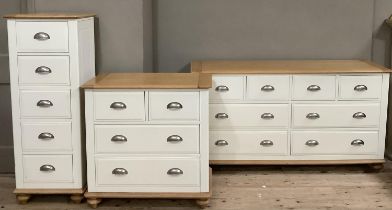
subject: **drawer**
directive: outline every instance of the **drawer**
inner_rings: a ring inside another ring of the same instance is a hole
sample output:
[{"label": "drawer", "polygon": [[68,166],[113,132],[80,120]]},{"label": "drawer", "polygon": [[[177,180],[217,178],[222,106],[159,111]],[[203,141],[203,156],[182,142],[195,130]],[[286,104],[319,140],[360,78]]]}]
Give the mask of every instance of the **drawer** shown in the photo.
[{"label": "drawer", "polygon": [[262,101],[271,100],[289,100],[290,96],[290,76],[280,76],[275,75],[271,76],[247,76],[247,89],[246,98],[250,100],[258,100]]},{"label": "drawer", "polygon": [[19,82],[20,84],[43,85],[69,85],[70,81],[69,74],[69,56],[18,56],[18,66]]},{"label": "drawer", "polygon": [[296,127],[378,127],[379,124],[380,106],[379,104],[294,104],[292,112],[293,112],[293,126]]},{"label": "drawer", "polygon": [[291,143],[292,153],[294,155],[304,155],[308,154],[321,155],[357,155],[376,154],[378,146],[378,132],[374,131],[368,131],[364,132],[358,131],[349,132],[331,131],[292,131]]},{"label": "drawer", "polygon": [[199,153],[199,126],[193,125],[178,125],[174,126],[170,125],[125,125],[95,125],[95,133],[96,151],[100,153],[162,153],[195,154]]},{"label": "drawer", "polygon": [[155,185],[160,186],[164,185],[177,186],[200,186],[200,171],[199,160],[198,158],[178,157],[132,157],[127,158],[96,158],[96,180],[98,185],[118,185],[123,187],[125,185]]},{"label": "drawer", "polygon": [[364,76],[339,76],[339,98],[345,100],[345,99],[349,100],[362,99],[377,99],[381,98],[382,76],[380,75],[368,75]]},{"label": "drawer", "polygon": [[145,121],[145,102],[144,91],[104,91],[100,92],[94,92],[94,96],[95,120],[122,120],[141,121]]},{"label": "drawer", "polygon": [[21,122],[22,141],[23,151],[44,151],[48,152],[53,151],[72,151],[72,131],[70,122]]},{"label": "drawer", "polygon": [[210,131],[210,142],[209,146],[211,154],[250,154],[255,155],[259,154],[262,155],[286,155],[288,151],[288,146],[287,141],[288,137],[286,131]]},{"label": "drawer", "polygon": [[68,118],[71,116],[70,107],[70,91],[39,91],[21,90],[20,93],[20,109],[22,117],[33,117],[64,118]]},{"label": "drawer", "polygon": [[65,22],[44,22],[16,21],[17,51],[20,52],[68,52],[68,23],[64,21]]},{"label": "drawer", "polygon": [[244,77],[242,76],[214,76],[216,75],[212,76],[212,87],[210,93],[210,101],[214,101],[235,100],[243,100],[244,88]]},{"label": "drawer", "polygon": [[149,119],[152,120],[195,120],[195,121],[199,120],[199,92],[167,92],[149,91]]},{"label": "drawer", "polygon": [[209,120],[211,128],[220,128],[243,127],[288,127],[289,119],[289,104],[210,104],[210,115]]},{"label": "drawer", "polygon": [[335,100],[335,93],[336,87],[335,80],[335,76],[328,76],[324,75],[320,76],[314,76],[294,75],[293,78],[293,92],[292,99],[295,100]]},{"label": "drawer", "polygon": [[68,183],[73,181],[73,176],[72,155],[23,155],[23,166],[24,182],[37,182],[48,183],[53,182],[57,183],[58,182],[66,182]]}]

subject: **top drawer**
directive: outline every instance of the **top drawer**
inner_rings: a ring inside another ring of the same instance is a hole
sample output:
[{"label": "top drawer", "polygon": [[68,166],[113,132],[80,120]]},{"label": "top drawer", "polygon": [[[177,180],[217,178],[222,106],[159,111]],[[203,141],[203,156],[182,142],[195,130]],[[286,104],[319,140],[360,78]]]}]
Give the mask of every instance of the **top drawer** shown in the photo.
[{"label": "top drawer", "polygon": [[244,87],[244,77],[242,76],[213,76],[212,79],[212,88],[210,92],[210,100],[213,101],[234,100],[238,101],[243,99]]},{"label": "top drawer", "polygon": [[335,76],[322,75],[322,76],[295,75],[293,78],[293,100],[335,100]]},{"label": "top drawer", "polygon": [[68,52],[68,22],[20,22],[16,22],[17,44],[17,51],[20,52]]},{"label": "top drawer", "polygon": [[344,100],[345,99],[349,100],[362,99],[377,99],[381,98],[382,75],[368,75],[364,76],[339,76],[339,98]]},{"label": "top drawer", "polygon": [[246,98],[252,100],[263,100],[261,101],[270,100],[289,100],[290,80],[290,75],[268,75],[266,76],[247,76],[247,91]]}]

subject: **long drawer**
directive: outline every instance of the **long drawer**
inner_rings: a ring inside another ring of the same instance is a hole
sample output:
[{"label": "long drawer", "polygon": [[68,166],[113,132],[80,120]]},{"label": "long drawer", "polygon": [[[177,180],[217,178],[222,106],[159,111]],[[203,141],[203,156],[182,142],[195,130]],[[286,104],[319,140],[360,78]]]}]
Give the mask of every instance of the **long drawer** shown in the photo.
[{"label": "long drawer", "polygon": [[96,158],[96,181],[98,185],[150,185],[191,186],[200,186],[200,167],[198,158],[186,157],[115,157],[117,158],[108,157],[106,158]]},{"label": "long drawer", "polygon": [[287,131],[210,131],[210,141],[209,146],[211,154],[249,154],[272,155],[283,155],[287,154],[288,150],[288,140]]},{"label": "long drawer", "polygon": [[292,109],[293,125],[295,127],[378,127],[379,123],[380,109],[380,104],[373,103],[375,104],[294,104]]},{"label": "long drawer", "polygon": [[24,182],[38,182],[49,183],[72,182],[73,180],[73,170],[72,155],[23,155]]},{"label": "long drawer", "polygon": [[311,154],[318,155],[335,155],[333,154],[342,155],[347,155],[376,154],[378,146],[378,131],[368,131],[364,132],[360,131],[354,131],[350,132],[342,131],[293,131],[291,135],[291,153],[294,155],[307,155]]},{"label": "long drawer", "polygon": [[199,125],[95,125],[95,136],[96,152],[101,153],[166,153],[183,154],[187,153],[192,154],[197,154],[199,151]]},{"label": "long drawer", "polygon": [[210,113],[209,120],[211,128],[219,128],[242,127],[261,127],[259,126],[268,127],[288,127],[289,119],[289,104],[210,104]]}]

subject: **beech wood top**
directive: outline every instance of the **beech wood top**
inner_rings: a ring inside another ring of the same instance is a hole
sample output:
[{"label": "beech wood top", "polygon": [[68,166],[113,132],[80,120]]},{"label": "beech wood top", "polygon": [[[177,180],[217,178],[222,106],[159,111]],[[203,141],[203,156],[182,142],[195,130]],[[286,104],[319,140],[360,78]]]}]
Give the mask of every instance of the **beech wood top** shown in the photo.
[{"label": "beech wood top", "polygon": [[215,61],[193,61],[191,67],[193,72],[197,72],[213,74],[318,74],[341,73],[391,73],[391,70],[381,66],[367,61],[355,60],[267,60],[231,61],[217,60]]},{"label": "beech wood top", "polygon": [[92,17],[96,16],[96,14],[92,13],[21,13],[17,14],[10,14],[3,16],[4,18],[9,19],[78,19]]},{"label": "beech wood top", "polygon": [[211,87],[212,83],[211,74],[189,73],[104,73],[106,74],[101,74],[84,84],[81,88],[88,89],[207,89]]}]

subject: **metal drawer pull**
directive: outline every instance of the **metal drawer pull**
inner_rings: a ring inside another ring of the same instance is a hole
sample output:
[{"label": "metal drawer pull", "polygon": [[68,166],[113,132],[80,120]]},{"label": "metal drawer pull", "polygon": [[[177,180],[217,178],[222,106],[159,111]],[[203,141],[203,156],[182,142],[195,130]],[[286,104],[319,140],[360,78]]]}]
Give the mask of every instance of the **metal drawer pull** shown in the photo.
[{"label": "metal drawer pull", "polygon": [[362,119],[366,118],[366,114],[362,112],[358,112],[354,114],[353,113],[353,118],[358,119]]},{"label": "metal drawer pull", "polygon": [[320,115],[317,113],[308,113],[306,116],[306,118],[311,119],[316,119],[320,118]]},{"label": "metal drawer pull", "polygon": [[177,102],[172,102],[167,105],[167,109],[172,110],[178,110],[183,108],[182,104]]},{"label": "metal drawer pull", "polygon": [[321,87],[317,85],[311,85],[307,87],[307,90],[310,91],[315,92],[316,91],[320,91],[321,89]]},{"label": "metal drawer pull", "polygon": [[41,67],[36,68],[35,73],[40,74],[48,74],[52,73],[51,69],[49,67],[43,66],[39,66]]},{"label": "metal drawer pull", "polygon": [[169,169],[167,172],[168,175],[182,175],[183,173],[183,171],[181,169],[177,168],[171,168],[173,169]]},{"label": "metal drawer pull", "polygon": [[124,175],[128,174],[128,171],[126,169],[122,168],[115,168],[114,170],[113,168],[112,174],[117,175]]},{"label": "metal drawer pull", "polygon": [[228,114],[224,113],[217,113],[215,116],[216,119],[225,119],[229,118]]},{"label": "metal drawer pull", "polygon": [[352,141],[351,144],[351,145],[356,146],[363,146],[364,145],[364,141],[360,139],[356,139]]},{"label": "metal drawer pull", "polygon": [[181,136],[177,135],[172,135],[167,138],[167,142],[182,142],[183,140],[183,138]]},{"label": "metal drawer pull", "polygon": [[305,145],[313,147],[314,146],[320,145],[319,144],[319,142],[315,140],[308,140],[305,144]]},{"label": "metal drawer pull", "polygon": [[46,133],[42,133],[38,135],[38,139],[45,140],[50,140],[54,139],[54,135],[50,133],[44,132]]},{"label": "metal drawer pull", "polygon": [[110,106],[110,108],[115,109],[126,109],[127,107],[125,103],[121,102],[113,102]]},{"label": "metal drawer pull", "polygon": [[227,146],[228,144],[229,143],[225,140],[217,140],[215,143],[216,146]]},{"label": "metal drawer pull", "polygon": [[215,89],[216,92],[225,92],[229,91],[229,88],[227,86],[221,85],[219,87],[218,85]]},{"label": "metal drawer pull", "polygon": [[264,140],[262,141],[261,141],[260,145],[265,146],[273,146],[273,141],[269,140]]},{"label": "metal drawer pull", "polygon": [[35,40],[44,41],[50,39],[50,37],[47,33],[43,32],[39,32],[35,34],[34,37]]},{"label": "metal drawer pull", "polygon": [[127,138],[125,136],[121,135],[116,135],[112,137],[111,140],[113,142],[127,142]]},{"label": "metal drawer pull", "polygon": [[266,85],[262,87],[261,86],[261,91],[270,92],[275,90],[276,89],[272,86],[270,85]]},{"label": "metal drawer pull", "polygon": [[49,107],[53,106],[53,103],[51,101],[47,100],[41,100],[37,102],[37,106],[42,107]]},{"label": "metal drawer pull", "polygon": [[363,85],[356,85],[354,88],[355,91],[362,92],[368,90],[367,86]]},{"label": "metal drawer pull", "polygon": [[274,119],[274,115],[271,113],[265,113],[261,115],[261,118],[264,119]]},{"label": "metal drawer pull", "polygon": [[49,172],[55,171],[55,167],[51,165],[43,165],[40,167],[40,171]]}]

